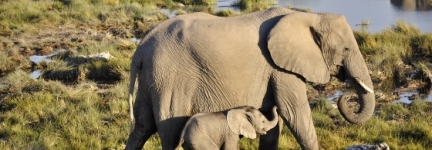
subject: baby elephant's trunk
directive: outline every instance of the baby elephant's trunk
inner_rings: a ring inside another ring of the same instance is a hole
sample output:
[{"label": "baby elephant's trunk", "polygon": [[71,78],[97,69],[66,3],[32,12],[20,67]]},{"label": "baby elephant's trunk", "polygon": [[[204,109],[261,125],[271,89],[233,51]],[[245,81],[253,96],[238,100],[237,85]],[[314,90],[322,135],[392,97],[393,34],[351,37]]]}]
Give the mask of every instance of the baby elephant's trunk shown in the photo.
[{"label": "baby elephant's trunk", "polygon": [[273,128],[278,124],[279,118],[277,111],[277,106],[274,106],[272,110],[273,112],[273,119],[271,120],[269,120],[268,124],[267,122],[265,129],[266,127],[266,131],[267,131]]}]

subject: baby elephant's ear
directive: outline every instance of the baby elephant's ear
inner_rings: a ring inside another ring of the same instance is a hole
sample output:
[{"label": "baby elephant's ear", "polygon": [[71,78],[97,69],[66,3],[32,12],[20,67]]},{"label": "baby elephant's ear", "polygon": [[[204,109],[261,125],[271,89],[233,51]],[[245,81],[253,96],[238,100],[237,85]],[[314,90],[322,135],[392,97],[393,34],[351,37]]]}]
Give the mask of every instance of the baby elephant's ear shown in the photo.
[{"label": "baby elephant's ear", "polygon": [[227,118],[228,126],[230,127],[231,131],[237,134],[243,135],[243,136],[251,139],[255,139],[256,137],[256,132],[252,124],[251,123],[247,118],[252,119],[252,113],[248,112],[247,113],[245,109],[232,109],[227,112]]}]

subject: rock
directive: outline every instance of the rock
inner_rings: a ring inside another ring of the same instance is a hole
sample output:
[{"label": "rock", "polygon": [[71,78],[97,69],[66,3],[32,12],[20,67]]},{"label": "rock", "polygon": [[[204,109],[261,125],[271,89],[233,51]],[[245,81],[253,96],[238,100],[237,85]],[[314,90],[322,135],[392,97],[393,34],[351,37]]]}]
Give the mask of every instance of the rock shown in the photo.
[{"label": "rock", "polygon": [[386,93],[378,91],[378,92],[375,93],[375,96],[376,100],[377,100],[381,102],[390,102],[395,100],[400,99],[399,93],[398,92]]},{"label": "rock", "polygon": [[346,150],[390,150],[389,146],[384,142],[379,144],[374,145],[364,144],[354,145],[346,148]]},{"label": "rock", "polygon": [[375,99],[379,100],[380,99],[386,99],[386,95],[385,95],[381,92],[376,92],[375,95]]},{"label": "rock", "polygon": [[78,56],[81,57],[88,59],[101,60],[109,60],[115,58],[115,57],[111,55],[108,51],[100,53],[96,54],[93,54],[85,56],[84,55]]}]

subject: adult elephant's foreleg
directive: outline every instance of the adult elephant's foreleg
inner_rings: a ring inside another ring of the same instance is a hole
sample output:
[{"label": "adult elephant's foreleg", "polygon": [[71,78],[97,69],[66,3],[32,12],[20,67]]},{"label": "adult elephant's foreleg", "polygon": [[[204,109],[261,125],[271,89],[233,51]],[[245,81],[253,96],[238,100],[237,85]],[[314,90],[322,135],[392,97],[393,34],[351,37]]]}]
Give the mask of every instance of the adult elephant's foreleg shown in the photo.
[{"label": "adult elephant's foreleg", "polygon": [[152,107],[147,102],[145,99],[142,99],[144,95],[143,96],[142,92],[137,92],[137,100],[135,101],[134,108],[135,125],[135,127],[129,136],[125,150],[140,150],[148,139],[155,133],[157,132],[157,129],[153,113]]},{"label": "adult elephant's foreleg", "polygon": [[273,89],[275,94],[276,103],[279,109],[279,113],[282,118],[293,134],[300,145],[302,149],[308,149],[315,150],[319,149],[318,144],[317,138],[314,126],[312,119],[310,106],[307,98],[306,91],[306,86],[304,81],[295,75],[284,72],[277,72],[272,78]]}]

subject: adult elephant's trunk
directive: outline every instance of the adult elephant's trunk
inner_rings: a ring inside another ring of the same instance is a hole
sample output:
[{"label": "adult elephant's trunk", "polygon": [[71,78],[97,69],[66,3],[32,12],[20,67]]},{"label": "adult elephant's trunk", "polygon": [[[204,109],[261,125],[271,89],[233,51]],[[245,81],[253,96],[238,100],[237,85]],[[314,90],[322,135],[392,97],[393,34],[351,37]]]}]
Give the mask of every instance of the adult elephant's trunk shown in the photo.
[{"label": "adult elephant's trunk", "polygon": [[273,114],[273,119],[266,123],[266,127],[265,125],[266,131],[267,131],[273,128],[277,125],[279,118],[277,111],[277,107],[275,105],[272,110]]},{"label": "adult elephant's trunk", "polygon": [[358,124],[362,123],[366,121],[373,115],[375,106],[375,98],[373,89],[373,85],[364,60],[358,49],[356,49],[345,58],[344,63],[344,68],[347,74],[348,78],[351,78],[353,83],[352,83],[358,95],[359,99],[358,103],[361,104],[357,110],[353,110],[347,101],[351,99],[346,96],[342,96],[338,102],[338,107],[340,112],[345,119],[351,123]]}]

